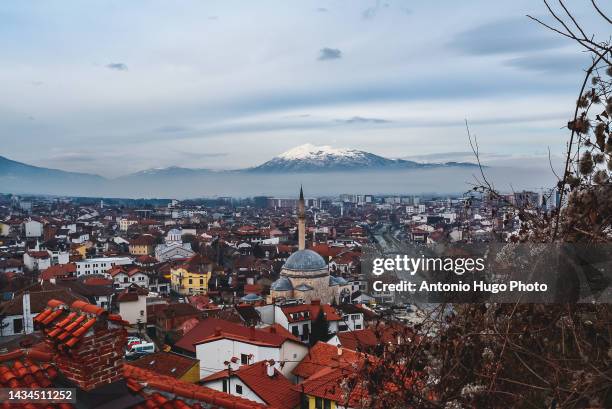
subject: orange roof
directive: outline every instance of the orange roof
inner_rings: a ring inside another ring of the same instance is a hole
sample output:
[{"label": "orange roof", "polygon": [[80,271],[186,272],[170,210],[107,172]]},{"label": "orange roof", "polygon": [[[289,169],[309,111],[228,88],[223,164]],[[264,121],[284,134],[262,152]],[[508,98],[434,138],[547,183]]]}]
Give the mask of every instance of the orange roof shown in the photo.
[{"label": "orange roof", "polygon": [[335,346],[319,341],[310,350],[308,354],[292,371],[293,374],[302,378],[308,378],[322,369],[326,367],[338,367],[347,363],[351,363],[356,361],[359,355],[355,352],[343,348],[341,354],[339,354],[339,349]]},{"label": "orange roof", "polygon": [[[211,405],[224,408],[239,409],[261,409],[270,408],[270,406],[259,403],[202,386],[155,373],[144,369],[125,364],[124,367],[124,374],[128,381],[128,386],[134,390],[140,389],[143,393],[159,391],[170,393],[182,398],[192,400],[205,402]],[[143,408],[154,407],[160,407],[164,403],[152,402],[154,406],[142,405]],[[155,398],[157,393],[153,393],[150,397]],[[182,407],[190,407],[186,405]],[[176,402],[174,407],[177,407]]]},{"label": "orange roof", "polygon": [[[236,376],[258,396],[269,405],[278,408],[294,409],[300,403],[300,393],[293,389],[293,385],[278,370],[274,369],[274,375],[270,377],[267,373],[267,365],[268,361],[261,361],[253,364],[241,366],[239,369],[231,372],[231,376]],[[228,374],[228,370],[222,370],[201,380],[203,382],[227,378]]]},{"label": "orange roof", "polygon": [[54,278],[66,277],[74,275],[76,272],[76,264],[72,263],[66,264],[60,264],[54,265],[42,271],[41,276],[41,280],[50,280]]},{"label": "orange roof", "polygon": [[114,322],[119,325],[128,325],[128,323],[122,320],[121,316],[114,314],[110,314],[105,310],[95,305],[90,304],[80,300],[74,301],[69,308],[63,301],[53,299],[48,302],[48,307],[35,317],[33,321],[42,327],[48,338],[53,341],[62,348],[68,348],[72,347],[79,342],[82,337],[89,331],[98,320],[107,319]]},{"label": "orange roof", "polygon": [[247,343],[278,347],[288,340],[294,341],[294,337],[289,337],[279,333],[273,333],[254,328],[245,326],[224,320],[210,317],[201,321],[190,331],[177,342],[175,346],[187,351],[195,352],[195,345],[220,339],[232,339]]}]

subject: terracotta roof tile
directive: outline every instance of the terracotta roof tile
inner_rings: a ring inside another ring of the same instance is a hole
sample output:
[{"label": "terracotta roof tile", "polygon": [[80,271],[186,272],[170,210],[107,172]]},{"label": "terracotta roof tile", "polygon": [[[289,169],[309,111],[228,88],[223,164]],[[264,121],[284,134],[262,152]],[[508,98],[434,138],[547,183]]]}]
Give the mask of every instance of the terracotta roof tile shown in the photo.
[{"label": "terracotta roof tile", "polygon": [[54,299],[49,301],[47,309],[34,318],[34,322],[43,328],[49,339],[69,347],[73,347],[95,324],[98,320],[107,319],[114,322],[118,325],[124,325],[128,324],[119,317],[114,316],[111,320],[107,311],[97,306],[78,300],[73,302],[70,308],[64,303]]},{"label": "terracotta roof tile", "polygon": [[[293,387],[290,381],[285,378],[282,373],[275,369],[272,378],[267,373],[266,361],[261,361],[253,364],[242,366],[237,370],[232,372],[232,376],[236,376],[256,394],[269,405],[278,408],[292,409],[299,405],[300,399],[300,394]],[[223,370],[202,380],[202,382],[218,379],[223,379],[228,377],[227,371]]]},{"label": "terracotta roof tile", "polygon": [[[165,404],[169,403],[169,400],[161,395],[158,391],[174,394],[177,398],[190,399],[201,401],[213,406],[231,409],[255,409],[274,408],[274,406],[265,405],[243,398],[217,391],[213,389],[179,380],[171,377],[162,375],[143,369],[135,367],[129,364],[124,364],[124,373],[127,379],[141,383],[145,387],[141,392],[149,394],[147,400],[143,404],[145,408],[161,407]],[[186,404],[179,399],[175,399],[174,401],[170,401],[174,406],[179,405]]]},{"label": "terracotta roof tile", "polygon": [[177,347],[183,350],[191,352],[195,352],[195,344],[217,339],[228,338],[234,338],[244,342],[263,344],[277,347],[281,345],[287,340],[295,340],[283,334],[268,332],[215,318],[206,318],[198,323],[195,327],[181,338],[175,345]]}]

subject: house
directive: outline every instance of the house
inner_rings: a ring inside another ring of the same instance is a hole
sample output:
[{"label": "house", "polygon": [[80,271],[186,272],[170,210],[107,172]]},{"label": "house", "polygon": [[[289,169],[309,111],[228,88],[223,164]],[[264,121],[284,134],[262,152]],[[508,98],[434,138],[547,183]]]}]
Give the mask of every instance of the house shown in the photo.
[{"label": "house", "polygon": [[30,287],[25,291],[17,295],[11,300],[3,304],[0,308],[0,336],[5,336],[19,334],[28,334],[34,332],[33,319],[46,308],[48,301],[52,299],[59,299],[69,303],[78,300],[84,300],[84,298],[73,293],[67,289],[47,283],[45,284],[36,284]]},{"label": "house", "polygon": [[338,332],[342,332],[360,330],[365,328],[364,323],[364,314],[362,310],[354,305],[350,304],[343,304],[338,307],[341,312],[342,316],[338,324]]},{"label": "house", "polygon": [[137,219],[129,218],[121,218],[119,221],[119,226],[121,231],[128,231],[129,226],[139,223]]},{"label": "house", "polygon": [[[0,376],[0,387],[5,388],[64,388],[68,386],[76,389],[76,398],[81,406],[91,408],[116,408],[129,409],[167,407],[186,409],[218,408],[227,409],[266,409],[268,406],[139,367],[124,363],[124,353],[127,345],[126,332],[127,323],[119,316],[82,301],[76,301],[70,304],[59,300],[50,300],[35,321],[44,337],[44,342],[11,350],[1,356],[3,370],[12,376]],[[74,356],[82,357],[75,361]]]},{"label": "house", "polygon": [[139,368],[154,372],[160,375],[170,377],[187,382],[194,383],[199,381],[199,361],[195,359],[169,352],[160,351],[152,354],[147,355],[137,360],[130,362],[129,365]]},{"label": "house", "polygon": [[132,259],[129,257],[104,257],[102,258],[91,258],[76,262],[77,270],[77,276],[96,274],[101,274],[110,276],[107,271],[116,266],[132,264]]},{"label": "house", "polygon": [[292,373],[300,382],[312,376],[323,368],[330,367],[339,367],[349,363],[354,363],[359,355],[356,352],[349,350],[323,342],[317,342],[310,350],[301,362],[293,369]]},{"label": "house", "polygon": [[10,273],[23,274],[23,263],[21,260],[13,258],[8,258],[10,259],[0,260],[0,273]]},{"label": "house", "polygon": [[149,288],[149,276],[138,267],[131,265],[124,266],[115,266],[106,272],[110,275],[116,289],[125,289],[134,283],[143,288]]},{"label": "house", "polygon": [[45,281],[49,281],[53,283],[59,280],[71,279],[76,278],[76,264],[72,263],[66,264],[57,264],[50,267],[42,271],[40,275],[40,280]]},{"label": "house", "polygon": [[377,325],[361,330],[350,331],[344,332],[340,332],[330,339],[327,343],[334,346],[341,346],[346,349],[354,351],[359,351],[376,352],[376,348],[384,343],[397,344],[411,340],[413,333],[410,328],[398,323],[378,323]]},{"label": "house", "polygon": [[46,269],[51,266],[51,256],[50,252],[46,251],[29,251],[24,254],[23,259],[23,263],[26,268],[31,271],[41,271]]},{"label": "house", "polygon": [[184,303],[173,303],[157,307],[154,321],[156,329],[157,338],[171,343],[179,339],[184,335],[180,327],[187,321],[200,317],[201,313],[197,308],[190,304]]},{"label": "house", "polygon": [[158,261],[162,262],[179,259],[186,259],[190,257],[194,256],[195,252],[193,251],[190,243],[174,242],[166,242],[166,243],[157,245],[154,251],[155,257]]},{"label": "house", "polygon": [[216,390],[232,394],[238,396],[279,409],[294,409],[300,404],[300,393],[294,389],[292,383],[277,369],[274,361],[261,361],[248,365],[244,365],[235,370],[223,370],[208,376],[200,381],[202,385]]},{"label": "house", "polygon": [[205,257],[199,254],[197,254],[185,262],[171,269],[171,284],[172,290],[182,295],[205,294],[208,289],[208,283],[212,274],[213,268],[213,263]]},{"label": "house", "polygon": [[130,324],[146,324],[147,319],[146,315],[147,307],[146,298],[147,300],[148,290],[142,288],[135,284],[132,284],[116,296],[117,302],[119,306],[119,314]]},{"label": "house", "polygon": [[112,281],[101,277],[89,276],[84,276],[78,279],[61,280],[57,281],[58,285],[69,289],[74,293],[84,297],[92,304],[105,309],[110,309],[111,301],[115,291],[112,285]]},{"label": "house", "polygon": [[154,254],[155,248],[157,242],[156,238],[152,235],[148,234],[143,234],[134,239],[130,241],[129,246],[129,251],[131,255],[136,256],[150,255]]},{"label": "house", "polygon": [[[278,324],[297,338],[306,343],[310,342],[313,330],[317,331],[315,325],[320,325],[321,321],[325,321],[327,328],[327,334],[331,335],[337,332],[341,319],[340,314],[330,304],[321,304],[320,300],[314,300],[309,304],[288,303],[282,304],[271,304],[255,307],[262,322],[269,325]],[[315,334],[320,337],[326,334]]]},{"label": "house", "polygon": [[223,368],[228,366],[224,362],[231,362],[230,367],[235,370],[241,366],[260,361],[272,359],[276,362],[286,362],[280,370],[286,378],[291,376],[291,371],[308,352],[308,348],[294,337],[287,334],[278,332],[273,328],[269,331],[249,327],[216,318],[206,318],[200,322],[176,343],[174,347],[196,357],[200,362],[200,377],[204,378],[217,372],[214,368]]},{"label": "house", "polygon": [[37,238],[43,236],[43,223],[37,220],[29,219],[24,222],[25,237],[30,238]]}]

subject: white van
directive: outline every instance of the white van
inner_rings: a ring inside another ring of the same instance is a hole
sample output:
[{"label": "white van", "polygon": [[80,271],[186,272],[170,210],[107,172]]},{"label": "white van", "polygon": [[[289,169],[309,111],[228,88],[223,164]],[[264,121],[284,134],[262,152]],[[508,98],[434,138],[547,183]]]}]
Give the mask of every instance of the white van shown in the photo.
[{"label": "white van", "polygon": [[138,344],[135,344],[128,348],[126,352],[126,357],[137,355],[143,355],[156,352],[155,351],[155,344],[153,343],[142,343]]}]

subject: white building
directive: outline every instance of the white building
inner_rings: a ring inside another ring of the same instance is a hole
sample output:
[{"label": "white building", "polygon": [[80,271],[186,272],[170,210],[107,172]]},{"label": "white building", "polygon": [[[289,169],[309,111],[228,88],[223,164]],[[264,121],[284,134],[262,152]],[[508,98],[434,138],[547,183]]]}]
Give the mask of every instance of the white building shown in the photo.
[{"label": "white building", "polygon": [[[291,378],[291,372],[308,352],[308,347],[300,342],[285,338],[274,340],[261,337],[261,331],[251,327],[253,334],[249,339],[240,336],[219,331],[209,338],[199,341],[195,344],[196,352],[196,357],[200,362],[200,377],[204,378],[218,371],[210,368],[223,368],[225,362],[231,362],[230,366],[235,370],[241,366],[249,363],[272,359],[276,362],[287,361],[281,370],[285,377]],[[236,363],[232,362],[231,357],[239,358]]]},{"label": "white building", "polygon": [[110,275],[106,272],[113,267],[117,265],[123,265],[132,264],[132,259],[129,257],[109,257],[107,258],[93,258],[80,261],[76,261],[77,271],[77,276],[96,274],[102,274],[108,276]]},{"label": "white building", "polygon": [[24,223],[25,233],[26,237],[42,237],[43,233],[43,225],[41,222],[34,220],[30,219],[25,222]]},{"label": "white building", "polygon": [[43,251],[29,251],[24,253],[23,260],[24,266],[31,271],[37,270],[42,271],[50,267],[52,258],[50,252],[45,250]]},{"label": "white building", "polygon": [[132,285],[117,295],[117,302],[119,306],[119,313],[123,319],[127,321],[131,324],[137,324],[139,323],[146,324],[147,320],[147,301],[148,290],[147,290],[136,285]]}]

